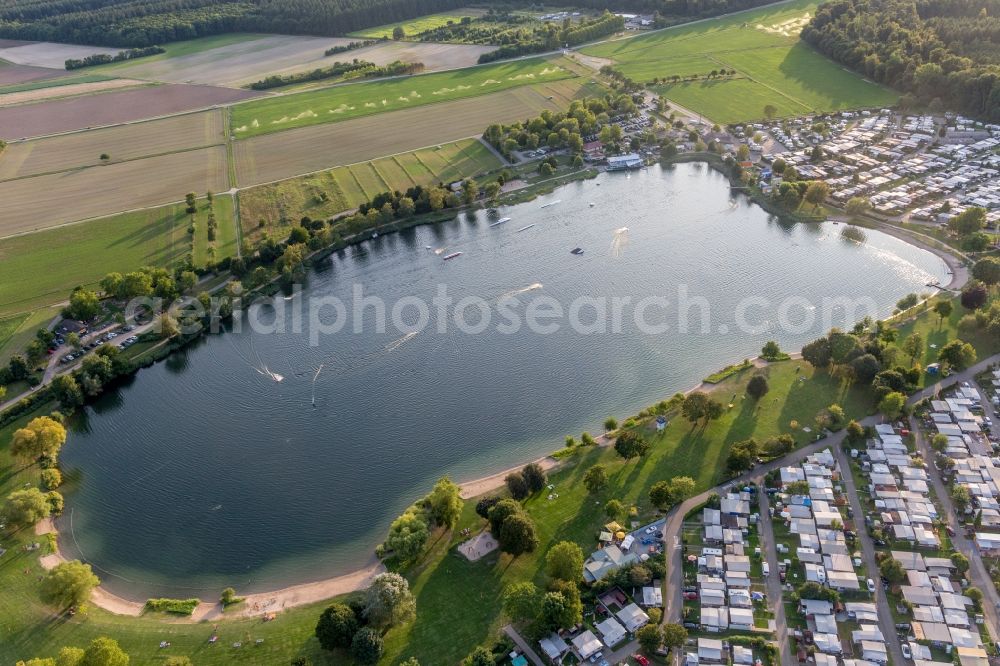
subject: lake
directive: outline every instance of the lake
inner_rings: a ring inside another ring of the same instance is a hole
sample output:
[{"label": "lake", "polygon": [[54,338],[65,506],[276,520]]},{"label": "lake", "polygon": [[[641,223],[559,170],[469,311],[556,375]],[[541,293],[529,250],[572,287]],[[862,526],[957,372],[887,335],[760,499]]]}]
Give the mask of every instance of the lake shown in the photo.
[{"label": "lake", "polygon": [[[129,597],[203,595],[213,599],[226,584],[248,593],[345,573],[366,560],[394,517],[445,473],[460,481],[487,475],[558,449],[565,435],[598,430],[607,415],[623,417],[695,384],[713,370],[755,354],[769,338],[792,350],[823,333],[830,324],[849,326],[863,314],[830,299],[864,297],[877,316],[886,316],[901,296],[950,277],[941,258],[874,230],[862,244],[841,238],[842,224],[785,224],[730,189],[726,179],[703,164],[683,164],[573,183],[535,201],[373,239],[319,262],[300,295],[250,310],[255,319],[273,323],[279,310],[323,301],[330,316],[339,301],[352,314],[357,290],[386,303],[386,330],[378,329],[377,306],[369,304],[339,332],[311,337],[318,325],[276,333],[241,331],[206,337],[101,398],[77,420],[61,458],[66,475],[76,480],[60,524],[62,548],[93,563],[109,589]],[[443,287],[455,302],[470,296],[461,327],[431,300]],[[420,323],[421,303],[427,303],[429,316]],[[617,307],[623,316],[597,316]],[[415,335],[407,326],[426,323]]]}]

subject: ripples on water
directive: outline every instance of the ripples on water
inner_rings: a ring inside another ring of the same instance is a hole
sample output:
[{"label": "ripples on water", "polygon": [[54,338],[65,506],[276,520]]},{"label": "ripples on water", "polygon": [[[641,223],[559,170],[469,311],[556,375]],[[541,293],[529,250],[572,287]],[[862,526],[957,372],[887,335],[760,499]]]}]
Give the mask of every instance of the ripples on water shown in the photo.
[{"label": "ripples on water", "polygon": [[[128,584],[108,573],[103,576],[112,588],[141,595],[199,589],[210,595],[232,583],[244,592],[346,572],[370,553],[395,515],[445,473],[462,480],[499,470],[558,448],[566,434],[596,428],[607,415],[624,415],[691,385],[721,365],[755,354],[769,337],[792,349],[822,333],[820,327],[791,335],[771,328],[756,335],[642,334],[628,326],[619,334],[580,335],[564,330],[550,335],[437,333],[434,320],[426,331],[332,336],[310,348],[307,335],[226,334],[201,340],[185,352],[142,372],[123,389],[88,409],[63,454],[64,464],[82,481],[69,497],[64,542],[110,573],[145,584]],[[432,296],[441,282],[456,299],[473,294],[493,303],[545,295],[565,303],[582,294],[598,297],[664,295],[675,298],[679,284],[710,301],[716,324],[730,324],[740,298],[758,294],[775,301],[794,295],[815,303],[824,297],[866,295],[888,313],[898,298],[934,279],[947,280],[945,264],[933,255],[871,230],[866,244],[844,243],[834,225],[786,225],[732,194],[723,178],[702,165],[689,164],[572,184],[538,201],[396,234],[346,250],[317,266],[304,295],[349,297],[354,283],[390,302],[405,295]],[[463,255],[445,262],[435,248]],[[490,228],[497,215],[511,217],[511,222]]]}]

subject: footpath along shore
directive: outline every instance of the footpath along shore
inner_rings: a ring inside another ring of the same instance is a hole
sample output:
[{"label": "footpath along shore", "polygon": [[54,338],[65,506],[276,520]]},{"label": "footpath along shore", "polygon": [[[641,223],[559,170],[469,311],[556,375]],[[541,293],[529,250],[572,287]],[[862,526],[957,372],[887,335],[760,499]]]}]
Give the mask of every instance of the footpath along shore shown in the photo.
[{"label": "footpath along shore", "polygon": [[[318,581],[291,586],[273,591],[246,595],[240,610],[227,612],[225,618],[261,616],[297,606],[314,603],[341,595],[365,589],[377,575],[387,570],[374,555],[369,555],[360,568],[354,572]],[[876,229],[936,255],[947,264],[951,272],[951,280],[940,288],[952,290],[960,289],[969,278],[969,271],[962,259],[930,242],[926,242],[916,234],[885,223],[876,223]],[[559,468],[565,462],[546,455],[499,472],[460,483],[460,496],[467,500],[501,488],[507,475],[532,461],[548,472]],[[120,597],[100,586],[95,589],[91,599],[92,604],[111,613],[127,616],[140,616],[143,610],[144,603]],[[205,620],[223,619],[223,608],[218,599],[204,599],[187,621],[194,622]],[[58,539],[56,552],[40,558],[41,565],[47,570],[66,560],[59,550]],[[57,532],[52,522],[48,519],[36,525],[36,534],[41,535]],[[598,446],[608,446],[613,442],[604,434],[595,437]],[[685,391],[711,390],[712,386],[703,382]],[[767,364],[760,359],[753,359],[754,366]],[[791,353],[792,358],[800,358],[800,353]]]}]

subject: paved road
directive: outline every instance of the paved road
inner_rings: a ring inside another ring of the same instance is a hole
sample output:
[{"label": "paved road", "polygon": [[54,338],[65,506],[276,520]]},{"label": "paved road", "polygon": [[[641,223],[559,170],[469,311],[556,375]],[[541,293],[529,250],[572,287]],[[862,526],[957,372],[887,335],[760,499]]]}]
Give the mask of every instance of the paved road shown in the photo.
[{"label": "paved road", "polygon": [[784,605],[782,597],[782,585],[780,580],[776,544],[770,512],[769,497],[766,492],[760,492],[760,521],[759,525],[760,535],[763,547],[763,554],[770,568],[770,575],[766,577],[767,596],[769,603],[775,615],[776,638],[780,652],[780,664],[795,664],[790,646]]},{"label": "paved road", "polygon": [[[861,546],[862,557],[868,572],[868,577],[874,580],[879,579],[874,543],[865,526],[863,518],[866,514],[860,501],[851,471],[850,460],[841,446],[837,446],[834,451],[841,470],[841,480],[857,521],[855,530]],[[881,586],[877,586],[874,594],[878,613],[878,624],[884,637],[888,652],[892,663],[899,664],[905,663],[895,629],[893,617],[887,596]]]}]

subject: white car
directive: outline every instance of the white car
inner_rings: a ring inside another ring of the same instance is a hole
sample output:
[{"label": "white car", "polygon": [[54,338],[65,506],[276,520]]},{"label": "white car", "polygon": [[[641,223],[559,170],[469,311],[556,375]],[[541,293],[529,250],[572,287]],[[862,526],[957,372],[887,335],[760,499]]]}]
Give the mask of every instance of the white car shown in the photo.
[{"label": "white car", "polygon": [[866,582],[867,588],[870,593],[874,593],[876,589],[876,586],[874,580],[870,578],[868,578]]},{"label": "white car", "polygon": [[912,659],[912,653],[910,647],[908,643],[904,643],[901,645],[901,649],[903,657],[908,660]]}]

